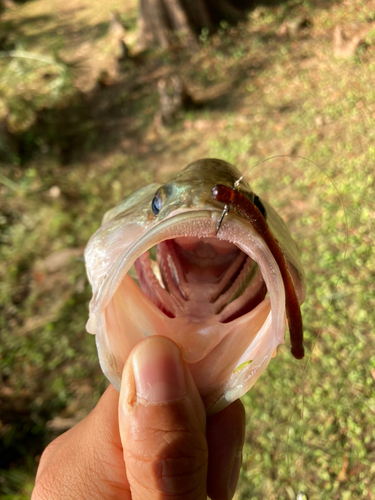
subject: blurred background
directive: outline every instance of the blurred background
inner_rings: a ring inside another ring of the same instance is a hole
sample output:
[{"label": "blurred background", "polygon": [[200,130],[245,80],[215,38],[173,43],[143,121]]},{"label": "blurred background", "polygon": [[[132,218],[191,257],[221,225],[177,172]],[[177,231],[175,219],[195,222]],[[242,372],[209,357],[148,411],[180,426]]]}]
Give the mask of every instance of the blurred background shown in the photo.
[{"label": "blurred background", "polygon": [[[374,190],[375,130],[375,4],[374,0],[184,1],[175,2],[138,0],[0,0],[0,499],[29,499],[40,454],[48,442],[83,418],[94,406],[107,384],[98,363],[94,338],[85,331],[91,289],[86,277],[82,250],[100,224],[103,214],[133,190],[154,181],[163,182],[196,158],[217,157],[237,165],[259,195],[269,200],[282,216],[299,244],[308,280],[308,296],[303,308],[307,354],[302,362],[291,357],[288,346],[283,346],[253,389],[243,398],[248,420],[245,454],[236,499],[302,500],[307,499],[375,499],[375,359],[373,327],[375,323]],[[252,168],[257,162],[278,155],[284,155]]]}]

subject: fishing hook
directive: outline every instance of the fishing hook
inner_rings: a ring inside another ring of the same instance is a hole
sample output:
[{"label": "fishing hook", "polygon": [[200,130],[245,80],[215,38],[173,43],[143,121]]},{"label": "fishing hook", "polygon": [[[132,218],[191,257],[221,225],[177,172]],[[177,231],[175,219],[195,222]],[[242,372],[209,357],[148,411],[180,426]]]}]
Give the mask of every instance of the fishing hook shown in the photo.
[{"label": "fishing hook", "polygon": [[[217,224],[216,232],[216,236],[217,235],[219,231],[225,216],[229,213],[229,209],[230,210],[228,205],[225,205],[221,216]],[[243,176],[242,176],[234,182],[233,187],[234,190],[237,190],[241,181],[243,178]]]},{"label": "fishing hook", "polygon": [[229,206],[227,205],[225,205],[221,216],[217,224],[216,232],[216,236],[217,235],[219,231],[224,218],[229,212]]}]

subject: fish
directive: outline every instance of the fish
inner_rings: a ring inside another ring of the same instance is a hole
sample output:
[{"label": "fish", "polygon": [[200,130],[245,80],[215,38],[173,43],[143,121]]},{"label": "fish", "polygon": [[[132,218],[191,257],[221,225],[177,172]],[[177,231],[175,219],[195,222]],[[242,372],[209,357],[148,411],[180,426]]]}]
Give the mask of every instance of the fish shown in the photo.
[{"label": "fish", "polygon": [[123,367],[129,354],[136,344],[150,335],[160,335],[170,338],[178,345],[198,388],[208,415],[215,414],[243,395],[252,387],[277,351],[277,346],[284,343],[288,323],[291,339],[292,353],[298,360],[303,357],[303,329],[300,308],[306,297],[306,279],[297,246],[283,221],[269,203],[256,195],[236,167],[220,159],[206,158],[191,163],[174,178],[164,184],[151,184],[136,190],[103,216],[102,225],[90,239],[84,253],[88,278],[93,290],[86,330],[95,335],[100,365],[106,377],[119,391]]}]

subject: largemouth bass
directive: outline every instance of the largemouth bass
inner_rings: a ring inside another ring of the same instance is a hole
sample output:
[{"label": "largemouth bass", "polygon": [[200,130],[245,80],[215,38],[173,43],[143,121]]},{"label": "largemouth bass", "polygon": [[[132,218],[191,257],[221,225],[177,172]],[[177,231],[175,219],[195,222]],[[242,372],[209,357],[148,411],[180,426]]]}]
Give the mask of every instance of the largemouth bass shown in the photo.
[{"label": "largemouth bass", "polygon": [[[179,346],[195,380],[209,415],[219,411],[249,390],[267,366],[279,345],[284,342],[287,320],[292,334],[296,308],[305,300],[305,277],[297,248],[282,220],[267,202],[257,197],[235,167],[218,159],[201,159],[189,165],[175,178],[163,185],[153,184],[139,189],[104,215],[102,227],[91,238],[84,253],[88,276],[93,289],[87,330],[95,335],[102,370],[110,381],[119,390],[123,367],[132,348],[147,335],[169,336]],[[303,357],[302,338],[292,339],[292,351],[297,359]],[[221,217],[226,206],[226,217]]]}]

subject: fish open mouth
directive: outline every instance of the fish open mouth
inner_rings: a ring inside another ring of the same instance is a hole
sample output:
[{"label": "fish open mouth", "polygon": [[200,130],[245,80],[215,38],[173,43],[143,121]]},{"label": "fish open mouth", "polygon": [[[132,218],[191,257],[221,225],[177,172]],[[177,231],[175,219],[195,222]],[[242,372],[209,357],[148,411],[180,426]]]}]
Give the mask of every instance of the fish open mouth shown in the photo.
[{"label": "fish open mouth", "polygon": [[[209,414],[217,412],[249,390],[267,366],[278,345],[284,342],[287,321],[300,318],[299,304],[303,302],[305,291],[303,270],[297,249],[284,223],[270,205],[256,197],[244,180],[240,182],[238,192],[229,186],[237,185],[241,175],[233,166],[216,159],[204,159],[189,165],[173,180],[161,186],[153,184],[142,188],[123,200],[105,215],[102,226],[90,240],[85,252],[88,275],[93,291],[87,330],[95,335],[100,363],[107,378],[119,391],[123,368],[133,348],[145,337],[155,335],[168,337],[178,345],[192,375]],[[224,205],[232,207],[226,217],[222,217]]]},{"label": "fish open mouth", "polygon": [[[90,304],[91,316],[87,326],[88,331],[95,333],[100,360],[104,372],[116,388],[120,387],[122,369],[131,350],[142,338],[152,335],[161,335],[171,338],[180,348],[194,378],[207,408],[215,402],[215,411],[240,395],[254,383],[268,364],[278,344],[283,343],[286,329],[285,292],[280,272],[273,256],[262,238],[250,227],[249,223],[234,215],[228,214],[216,236],[216,227],[221,211],[198,210],[177,213],[142,234],[119,254],[102,280]],[[128,273],[134,264],[140,285]],[[156,247],[156,259],[150,258],[150,251]]]},{"label": "fish open mouth", "polygon": [[[185,236],[160,242],[152,252],[146,251],[135,262],[135,268],[141,289],[160,310],[170,318],[186,317],[193,321],[202,321],[215,314],[220,323],[228,323],[253,310],[266,296],[267,288],[258,264],[233,243],[213,237],[200,238],[195,236]],[[155,261],[150,257],[151,253],[155,256]]]}]

